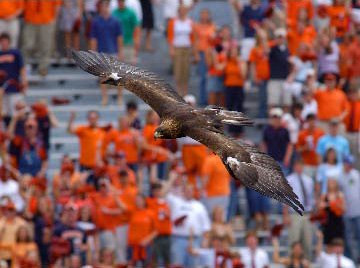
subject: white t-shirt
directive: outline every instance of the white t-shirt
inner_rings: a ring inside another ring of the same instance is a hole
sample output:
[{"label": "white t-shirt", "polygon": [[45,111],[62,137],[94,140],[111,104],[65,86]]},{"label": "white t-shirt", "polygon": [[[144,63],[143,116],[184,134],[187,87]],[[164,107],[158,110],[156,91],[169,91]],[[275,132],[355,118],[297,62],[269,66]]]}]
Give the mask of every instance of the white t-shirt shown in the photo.
[{"label": "white t-shirt", "polygon": [[[200,202],[196,200],[189,200],[176,196],[173,194],[169,193],[166,198],[171,210],[171,217],[173,225],[172,230],[173,235],[186,236],[190,236],[191,228],[195,236],[200,236],[211,229],[211,222],[208,214],[204,205]],[[185,216],[186,217],[181,225],[177,226],[174,225],[174,221],[179,218]]]},{"label": "white t-shirt", "polygon": [[337,268],[339,267],[338,258],[340,258],[340,267],[343,268],[355,268],[355,265],[352,260],[342,255],[339,256],[335,254],[328,254],[325,252],[321,252],[321,253],[318,259],[318,264],[320,268]]},{"label": "white t-shirt", "polygon": [[301,116],[304,121],[309,114],[313,114],[317,115],[318,111],[318,105],[316,101],[314,99],[310,101],[312,102],[306,103],[304,101],[303,107],[303,111],[302,109]]},{"label": "white t-shirt", "polygon": [[287,130],[288,130],[290,135],[290,139],[291,143],[296,144],[298,139],[298,136],[300,128],[300,122],[296,119],[289,113],[287,113],[283,115],[282,120],[286,125]]},{"label": "white t-shirt", "polygon": [[193,28],[193,23],[191,19],[179,20],[181,19],[176,19],[174,22],[174,33],[173,46],[176,47],[191,47],[192,44],[191,39],[191,35]]},{"label": "white t-shirt", "polygon": [[269,264],[270,264],[268,255],[263,249],[257,248],[255,252],[253,257],[252,258],[252,253],[250,249],[247,247],[245,248],[241,248],[239,251],[242,263],[244,264],[244,268],[253,268],[252,263],[253,259],[255,263],[255,268],[264,268],[265,266],[269,266]]},{"label": "white t-shirt", "polygon": [[14,204],[16,208],[17,211],[21,211],[24,207],[24,201],[19,192],[19,183],[11,179],[10,179],[6,181],[0,181],[0,198],[4,196],[8,196]]}]

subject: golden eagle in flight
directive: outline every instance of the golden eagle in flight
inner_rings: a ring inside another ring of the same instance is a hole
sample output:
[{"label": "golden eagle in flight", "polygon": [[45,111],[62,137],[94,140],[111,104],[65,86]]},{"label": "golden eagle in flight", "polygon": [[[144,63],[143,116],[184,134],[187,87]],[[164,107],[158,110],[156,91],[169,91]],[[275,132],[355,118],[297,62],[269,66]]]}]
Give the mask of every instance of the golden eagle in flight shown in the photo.
[{"label": "golden eagle in flight", "polygon": [[163,139],[173,139],[188,136],[205,145],[221,158],[229,173],[236,179],[240,180],[242,184],[264,195],[275,199],[291,207],[301,215],[304,209],[298,198],[284,176],[280,166],[273,158],[253,147],[225,136],[223,130],[223,124],[240,125],[252,125],[253,121],[240,112],[228,111],[218,107],[208,107],[204,109],[194,108],[186,103],[173,89],[170,85],[153,73],[124,63],[109,55],[92,51],[81,51],[77,52],[72,50],[72,56],[80,68],[89,73],[105,79],[104,83],[117,86],[123,86],[135,94],[154,109],[161,118],[161,123],[153,137]]}]

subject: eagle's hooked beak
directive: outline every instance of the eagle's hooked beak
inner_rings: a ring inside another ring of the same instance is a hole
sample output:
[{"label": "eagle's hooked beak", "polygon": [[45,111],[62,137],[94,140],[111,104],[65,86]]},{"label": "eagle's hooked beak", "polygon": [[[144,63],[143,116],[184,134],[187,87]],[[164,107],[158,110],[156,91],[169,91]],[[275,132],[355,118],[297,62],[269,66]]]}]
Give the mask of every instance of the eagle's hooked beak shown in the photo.
[{"label": "eagle's hooked beak", "polygon": [[161,139],[162,137],[161,133],[157,130],[154,132],[154,139]]}]

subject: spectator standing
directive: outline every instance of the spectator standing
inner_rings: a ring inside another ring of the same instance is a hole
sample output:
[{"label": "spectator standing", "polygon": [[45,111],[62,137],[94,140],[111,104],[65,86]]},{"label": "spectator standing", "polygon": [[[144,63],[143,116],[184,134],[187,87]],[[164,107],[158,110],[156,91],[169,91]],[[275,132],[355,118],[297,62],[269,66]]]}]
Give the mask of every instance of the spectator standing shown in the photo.
[{"label": "spectator standing", "polygon": [[353,74],[352,83],[355,89],[359,89],[360,85],[360,49],[360,30],[357,30],[355,39],[350,45],[346,47],[347,58],[349,62],[349,66],[351,66]]},{"label": "spectator standing", "polygon": [[75,128],[73,125],[76,116],[76,112],[72,112],[68,124],[67,129],[68,133],[78,136],[80,145],[80,156],[79,160],[80,166],[80,171],[84,171],[94,169],[100,162],[100,156],[98,153],[104,134],[103,130],[98,126],[99,114],[97,111],[89,111],[87,114],[88,125],[84,126],[79,126]]},{"label": "spectator standing", "polygon": [[23,50],[26,63],[29,64],[34,51],[35,49],[40,57],[39,62],[38,73],[42,76],[46,76],[48,72],[48,67],[52,52],[53,52],[55,36],[55,25],[61,1],[56,0],[54,1],[47,0],[43,1],[29,0],[31,1],[24,1],[24,23],[25,21],[23,32]]},{"label": "spectator standing", "polygon": [[71,205],[67,205],[64,209],[61,219],[63,221],[54,226],[54,236],[57,237],[67,239],[71,244],[71,250],[70,254],[76,254],[81,256],[85,262],[85,255],[87,248],[87,236],[84,230],[80,229],[77,225],[78,210],[75,206]]},{"label": "spectator standing", "polygon": [[151,255],[148,253],[151,252],[152,245],[151,245],[154,239],[158,234],[156,217],[154,211],[147,207],[146,201],[144,196],[137,194],[135,204],[135,209],[131,213],[129,224],[129,235],[128,242],[130,249],[131,255],[131,259],[135,266],[141,263],[142,267],[146,267],[150,264]]},{"label": "spectator standing", "polygon": [[248,231],[245,237],[246,248],[241,248],[239,251],[241,258],[242,263],[244,264],[244,268],[265,268],[269,267],[270,263],[269,258],[266,252],[262,249],[258,247],[258,239],[255,232],[251,231]]},{"label": "spectator standing", "polygon": [[290,54],[286,42],[286,36],[287,34],[285,29],[277,29],[275,32],[275,45],[270,48],[269,56],[270,74],[270,79],[268,85],[268,105],[271,107],[279,106],[290,107],[292,103],[292,96],[290,90],[285,90],[284,83],[288,76],[290,72],[290,65],[289,58]]},{"label": "spectator standing", "polygon": [[20,20],[19,18],[24,8],[24,1],[20,0],[18,1],[6,0],[4,1],[0,1],[0,33],[6,33],[10,35],[11,44],[11,48],[17,48],[18,46],[19,37],[20,33]]},{"label": "spectator standing", "polygon": [[352,260],[344,256],[344,241],[341,239],[333,239],[327,247],[327,251],[323,251],[323,236],[319,230],[318,235],[318,241],[316,246],[317,260],[316,261],[320,268],[336,268],[340,267],[349,268],[354,268],[356,267]]},{"label": "spectator standing", "polygon": [[141,128],[141,122],[139,116],[138,108],[137,103],[133,101],[129,101],[126,105],[126,107],[127,115],[130,121],[130,127],[133,129],[140,130]]},{"label": "spectator standing", "polygon": [[246,62],[249,60],[249,55],[251,50],[255,45],[256,41],[255,40],[256,29],[260,27],[261,24],[265,17],[263,8],[261,6],[261,1],[257,0],[250,0],[248,5],[247,3],[244,7],[240,7],[240,3],[233,1],[234,5],[238,11],[240,16],[240,21],[244,31],[244,37],[241,44],[242,48],[241,58]]},{"label": "spectator standing", "polygon": [[327,127],[329,119],[336,119],[341,122],[342,122],[347,115],[349,110],[348,105],[347,99],[345,93],[337,87],[336,77],[334,74],[328,73],[323,76],[325,85],[325,89],[321,90],[321,89],[315,90],[314,97],[317,102],[318,106],[318,117],[320,121],[319,125],[323,130],[327,131]]},{"label": "spectator standing", "polygon": [[140,29],[140,23],[138,20],[134,11],[125,5],[125,0],[118,0],[118,8],[113,11],[112,15],[121,22],[122,29],[123,33],[123,60],[128,63],[135,64],[137,63],[137,52],[139,47]]},{"label": "spectator standing", "polygon": [[15,136],[14,133],[14,126],[10,126],[9,131],[10,135],[12,138],[9,151],[10,155],[13,157],[15,165],[19,170],[21,174],[30,174],[33,176],[44,177],[46,173],[48,165],[48,158],[45,146],[42,141],[39,135],[38,130],[38,125],[36,121],[29,118],[25,123],[25,137]]},{"label": "spectator standing", "polygon": [[[194,267],[194,263],[195,261],[193,257],[188,251],[189,244],[191,235],[193,235],[193,243],[194,247],[200,248],[201,238],[208,233],[211,227],[209,217],[205,207],[202,203],[194,199],[193,198],[193,186],[189,185],[184,185],[183,188],[184,197],[175,196],[175,195],[171,193],[167,194],[166,198],[172,212],[172,220],[173,224],[172,229],[172,259],[173,265],[178,265],[186,267]],[[172,184],[168,185],[167,191],[171,189]]]},{"label": "spectator standing", "polygon": [[[16,242],[16,235],[19,230],[21,227],[26,225],[26,224],[25,220],[21,218],[22,217],[16,215],[15,205],[11,202],[10,202],[4,206],[4,211],[3,216],[0,220],[0,243],[7,244],[15,244]],[[0,257],[4,260],[11,266],[11,252],[7,250],[0,250]]]},{"label": "spectator standing", "polygon": [[196,48],[198,55],[199,61],[198,66],[198,70],[200,78],[199,93],[199,104],[203,106],[208,105],[207,86],[207,77],[208,67],[206,61],[206,54],[210,47],[210,41],[215,37],[216,31],[216,26],[211,17],[210,11],[207,9],[203,9],[200,13],[200,21],[195,24],[195,38]]},{"label": "spectator standing", "polygon": [[259,101],[258,110],[259,110],[258,117],[261,118],[267,118],[268,112],[267,106],[268,102],[267,89],[267,83],[270,76],[269,55],[269,50],[268,43],[265,31],[258,30],[256,34],[256,43],[250,52],[249,60],[250,62],[250,71],[252,75],[253,81],[258,91],[258,97]]},{"label": "spectator standing", "polygon": [[343,216],[345,209],[345,202],[343,193],[339,189],[337,181],[335,178],[329,178],[327,182],[327,192],[321,196],[319,206],[320,210],[324,210],[326,212],[327,218],[326,222],[321,225],[321,227],[324,237],[324,241],[325,245],[329,245],[333,239],[344,239],[344,225]]},{"label": "spectator standing", "polygon": [[[225,71],[225,81],[224,79],[225,90],[226,108],[231,111],[243,112],[244,110],[243,104],[245,100],[244,85],[247,75],[247,66],[246,62],[240,59],[239,48],[238,46],[232,46],[228,53],[227,60],[224,71]],[[229,131],[233,133],[237,133],[242,131],[242,127],[229,126]]]},{"label": "spectator standing", "polygon": [[185,96],[188,91],[188,85],[190,74],[190,70],[191,56],[193,52],[194,30],[194,24],[192,20],[187,16],[188,10],[185,5],[180,5],[178,11],[178,16],[174,19],[170,21],[168,29],[168,35],[169,51],[170,55],[173,60],[174,68],[174,74],[175,86],[181,96]]},{"label": "spectator standing", "polygon": [[108,148],[111,143],[115,144],[114,152],[117,153],[123,151],[125,154],[128,166],[134,171],[136,172],[138,168],[138,156],[140,148],[140,134],[134,130],[130,129],[130,121],[128,117],[124,116],[119,118],[119,128],[116,130],[114,129],[107,133],[105,135],[102,145],[102,150],[105,157],[109,155]]},{"label": "spectator standing", "polygon": [[[208,236],[207,237],[209,241],[213,237],[221,237],[226,238],[229,245],[229,246],[234,245],[236,241],[233,230],[232,224],[223,220],[225,219],[224,215],[226,211],[220,206],[215,206],[213,210],[212,217],[211,229]],[[212,244],[210,243],[205,243],[205,245],[208,244]],[[209,242],[205,240],[204,242]]]},{"label": "spectator standing", "polygon": [[142,26],[145,32],[145,36],[144,47],[145,51],[151,52],[155,50],[154,49],[151,43],[152,41],[152,32],[154,28],[154,16],[153,7],[154,1],[152,0],[140,0],[140,2],[142,10],[143,15]]},{"label": "spectator standing", "polygon": [[[202,184],[204,203],[207,208],[209,215],[212,215],[214,210],[215,206],[220,206],[225,211],[227,211],[229,205],[230,183],[230,176],[224,165],[222,165],[221,158],[214,154],[210,154],[205,160],[202,169]],[[224,219],[227,219],[226,215],[224,213]]]},{"label": "spectator standing", "polygon": [[319,76],[323,81],[323,76],[326,74],[330,73],[336,75],[338,75],[340,70],[339,69],[340,50],[335,40],[334,39],[333,41],[331,36],[325,33],[323,33],[319,35],[318,49],[318,70]]},{"label": "spectator standing", "polygon": [[341,178],[340,177],[342,170],[342,163],[338,161],[338,160],[335,149],[331,147],[326,151],[325,157],[324,155],[323,159],[323,163],[318,167],[316,178],[316,191],[317,197],[320,193],[324,195],[327,191],[328,180],[333,177],[337,178]]},{"label": "spectator standing", "polygon": [[316,152],[322,157],[324,157],[326,152],[330,147],[335,149],[336,153],[337,160],[341,163],[343,159],[343,157],[350,154],[349,142],[347,141],[345,137],[340,134],[339,133],[339,122],[337,119],[333,119],[328,123],[329,125],[329,134],[322,136],[319,140],[316,148]]},{"label": "spectator standing", "polygon": [[307,127],[299,132],[298,140],[296,146],[297,151],[300,153],[304,163],[304,173],[308,176],[314,179],[316,178],[317,168],[320,163],[316,150],[319,139],[324,135],[324,131],[317,127],[316,122],[316,116],[313,114],[309,114],[306,118],[306,123]]},{"label": "spectator standing", "polygon": [[147,205],[150,209],[154,211],[156,219],[157,225],[158,233],[154,241],[154,253],[156,268],[161,264],[165,266],[165,267],[169,267],[171,263],[171,235],[172,231],[171,220],[171,211],[169,206],[162,195],[163,193],[163,185],[159,183],[154,183],[151,188],[152,188],[152,197],[147,198]]},{"label": "spectator standing", "polygon": [[[354,156],[350,155],[345,157],[343,165],[343,171],[340,176],[338,182],[339,182],[339,186],[344,195],[346,207],[344,216],[345,228],[345,256],[350,258],[355,259],[360,257],[360,210],[359,206],[353,204],[359,204],[360,196],[360,172],[352,167],[356,163]],[[356,246],[353,246],[353,235],[355,235],[356,242]]]},{"label": "spectator standing", "polygon": [[304,173],[304,167],[302,159],[296,159],[294,165],[294,172],[287,177],[288,182],[292,187],[299,198],[300,202],[304,205],[304,216],[298,215],[295,211],[291,209],[289,214],[289,208],[284,206],[283,209],[284,219],[284,223],[289,226],[289,245],[293,245],[296,241],[300,244],[304,251],[304,258],[310,260],[311,258],[311,252],[313,232],[313,226],[310,220],[310,214],[313,210],[315,202],[315,198],[314,193],[315,193],[314,182],[312,178],[308,176]]},{"label": "spectator standing", "polygon": [[17,211],[19,211],[19,212],[23,210],[26,204],[25,204],[20,192],[19,185],[17,181],[12,179],[11,176],[15,174],[10,173],[7,167],[3,166],[1,167],[0,168],[0,199],[5,197],[9,198],[11,202],[15,205]]},{"label": "spectator standing", "polygon": [[349,110],[349,112],[346,117],[344,122],[346,128],[346,132],[345,136],[349,142],[350,148],[351,153],[357,158],[359,158],[360,156],[360,145],[359,141],[360,121],[360,105],[359,92],[355,90],[351,90],[348,94]]},{"label": "spectator standing", "polygon": [[277,238],[272,238],[272,243],[274,248],[273,255],[273,261],[274,263],[283,265],[287,267],[296,267],[309,268],[310,266],[310,262],[303,255],[303,247],[300,242],[293,242],[291,245],[291,255],[288,257],[280,257],[280,247],[279,242]]},{"label": "spectator standing", "polygon": [[[111,15],[108,0],[101,0],[99,3],[99,15],[93,20],[90,33],[90,49],[101,52],[110,54],[119,59],[119,60],[123,60],[123,44],[124,40],[123,35],[122,25],[119,20],[118,20]],[[108,103],[107,86],[103,84],[100,85],[102,92],[102,105],[107,105]],[[122,104],[122,88],[118,86],[118,104]]]},{"label": "spectator standing", "polygon": [[291,157],[293,152],[293,145],[290,141],[290,136],[288,130],[281,125],[281,119],[283,115],[283,111],[278,108],[271,109],[269,114],[270,116],[270,124],[265,129],[263,135],[263,150],[276,160],[283,169],[286,175],[287,171],[286,169],[289,167]]},{"label": "spectator standing", "polygon": [[[23,61],[22,53],[16,48],[11,48],[11,39],[10,34],[6,33],[2,33],[0,36],[0,70],[5,72],[5,78],[0,82],[2,88],[5,84],[9,84],[4,88],[3,105],[3,109],[7,117],[9,117],[7,120],[15,113],[15,105],[18,101],[22,101],[27,90],[28,86],[27,76]],[[10,83],[11,81],[16,82],[14,83]],[[2,1],[0,5],[3,5]],[[18,83],[18,85],[14,84]]]}]

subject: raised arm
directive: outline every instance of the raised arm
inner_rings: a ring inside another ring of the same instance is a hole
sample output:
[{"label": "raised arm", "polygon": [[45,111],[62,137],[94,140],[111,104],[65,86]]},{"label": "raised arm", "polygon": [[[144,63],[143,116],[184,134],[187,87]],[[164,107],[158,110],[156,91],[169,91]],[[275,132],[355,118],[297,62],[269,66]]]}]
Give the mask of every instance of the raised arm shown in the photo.
[{"label": "raised arm", "polygon": [[76,117],[76,112],[72,111],[68,122],[67,128],[67,132],[71,134],[75,134],[75,131],[74,124],[73,124]]}]

